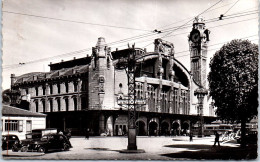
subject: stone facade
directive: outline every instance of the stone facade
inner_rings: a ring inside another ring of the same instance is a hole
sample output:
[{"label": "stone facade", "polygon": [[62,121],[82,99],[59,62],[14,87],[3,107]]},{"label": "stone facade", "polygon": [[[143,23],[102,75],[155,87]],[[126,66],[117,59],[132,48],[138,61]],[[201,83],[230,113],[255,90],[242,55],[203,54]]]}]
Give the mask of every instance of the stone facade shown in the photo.
[{"label": "stone facade", "polygon": [[[106,44],[105,39],[101,37],[92,51],[92,57],[87,57],[65,61],[49,65],[51,70],[46,73],[41,72],[37,73],[31,73],[16,77],[12,73],[11,80],[11,86],[13,90],[19,90],[22,96],[26,96],[30,104],[30,111],[35,112],[47,113],[47,127],[57,127],[64,130],[68,128],[72,129],[72,134],[81,136],[86,128],[91,128],[91,134],[98,135],[102,133],[106,133],[110,135],[122,135],[126,133],[128,127],[127,120],[127,107],[118,104],[118,99],[127,99],[128,91],[128,80],[126,71],[118,68],[121,59],[125,59],[128,54],[128,49],[111,52],[109,47]],[[174,44],[160,39],[156,39],[154,52],[146,52],[146,49],[135,48],[136,58],[136,99],[145,100],[147,104],[137,107],[137,112],[136,123],[138,135],[180,134],[181,130],[187,131],[192,123],[195,123],[197,119],[197,113],[196,109],[197,99],[194,95],[194,91],[198,86],[197,82],[204,82],[206,78],[204,68],[195,68],[196,63],[194,63],[195,53],[191,43],[191,60],[192,64],[191,73],[177,60],[174,57]],[[205,97],[204,114],[206,122],[214,119],[213,108],[208,105],[212,102]],[[13,99],[13,104],[18,99]],[[206,59],[206,55],[202,59]]]}]

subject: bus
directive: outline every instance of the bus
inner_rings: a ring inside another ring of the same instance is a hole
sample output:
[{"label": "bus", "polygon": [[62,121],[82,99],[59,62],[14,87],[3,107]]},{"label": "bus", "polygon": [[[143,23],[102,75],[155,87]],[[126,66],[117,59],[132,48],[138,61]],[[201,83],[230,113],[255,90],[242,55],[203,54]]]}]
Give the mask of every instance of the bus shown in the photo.
[{"label": "bus", "polygon": [[[217,131],[220,135],[225,133],[226,132],[232,132],[233,130],[233,126],[230,124],[204,124],[203,127],[204,132],[204,136],[209,136],[214,135],[214,132]],[[199,126],[194,126],[192,129],[192,131],[194,135],[198,135],[199,128],[197,127]]]}]

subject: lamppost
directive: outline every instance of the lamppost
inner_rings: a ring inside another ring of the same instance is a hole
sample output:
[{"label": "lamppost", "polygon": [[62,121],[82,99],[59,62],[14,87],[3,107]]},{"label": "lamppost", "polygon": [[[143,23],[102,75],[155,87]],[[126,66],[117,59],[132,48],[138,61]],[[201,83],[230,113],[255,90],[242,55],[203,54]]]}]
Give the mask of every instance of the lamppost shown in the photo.
[{"label": "lamppost", "polygon": [[194,91],[194,95],[197,96],[198,100],[198,108],[197,106],[198,114],[198,129],[199,127],[198,133],[198,137],[202,137],[204,133],[203,128],[204,121],[203,114],[203,104],[204,96],[208,94],[208,91],[203,87],[201,86]]},{"label": "lamppost", "polygon": [[145,152],[145,151],[141,149],[137,149],[136,140],[136,123],[135,125],[136,119],[136,110],[137,102],[136,104],[135,85],[135,74],[136,62],[136,58],[135,60],[136,53],[134,45],[131,48],[130,45],[128,51],[127,56],[127,60],[126,57],[122,57],[118,59],[118,65],[117,67],[121,69],[125,69],[127,74],[128,80],[128,97],[127,101],[128,113],[128,145],[126,150],[122,150],[119,152],[126,153],[141,153]]}]

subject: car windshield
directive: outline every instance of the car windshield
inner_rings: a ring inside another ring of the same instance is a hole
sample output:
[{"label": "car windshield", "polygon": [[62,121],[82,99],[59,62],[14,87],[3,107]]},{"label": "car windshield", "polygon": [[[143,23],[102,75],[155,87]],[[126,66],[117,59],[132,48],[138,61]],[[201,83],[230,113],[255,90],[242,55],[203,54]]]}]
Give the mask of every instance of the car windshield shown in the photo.
[{"label": "car windshield", "polygon": [[46,141],[49,140],[54,139],[54,136],[50,135],[46,135],[41,138],[42,141]]},{"label": "car windshield", "polygon": [[48,140],[48,136],[44,136],[40,139],[43,141],[47,141]]},{"label": "car windshield", "polygon": [[32,139],[32,134],[26,134],[26,139]]}]

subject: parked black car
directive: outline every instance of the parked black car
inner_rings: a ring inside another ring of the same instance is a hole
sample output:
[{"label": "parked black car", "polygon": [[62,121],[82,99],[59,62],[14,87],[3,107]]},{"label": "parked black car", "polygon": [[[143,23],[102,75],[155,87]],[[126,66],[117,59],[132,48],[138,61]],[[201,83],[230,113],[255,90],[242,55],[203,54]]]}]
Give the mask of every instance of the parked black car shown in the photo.
[{"label": "parked black car", "polygon": [[10,134],[8,135],[2,135],[2,150],[13,149],[13,145],[16,143],[19,143],[19,139],[17,135]]},{"label": "parked black car", "polygon": [[36,140],[38,139],[32,140],[32,141],[28,143],[28,141],[22,141],[21,146],[22,144],[21,150],[22,152],[31,151],[46,152],[52,150],[62,150],[66,151],[73,147],[72,146],[70,142],[67,138],[67,137],[61,134],[48,134],[43,136],[41,137],[43,138]]},{"label": "parked black car", "polygon": [[[258,133],[255,131],[250,131],[250,132],[246,134],[245,139],[246,143],[249,144],[257,144],[258,137],[257,139]],[[239,136],[236,138],[238,143],[240,144],[241,142],[241,136]]]}]

